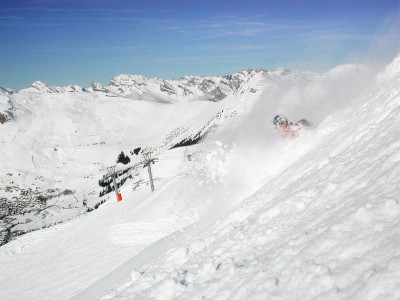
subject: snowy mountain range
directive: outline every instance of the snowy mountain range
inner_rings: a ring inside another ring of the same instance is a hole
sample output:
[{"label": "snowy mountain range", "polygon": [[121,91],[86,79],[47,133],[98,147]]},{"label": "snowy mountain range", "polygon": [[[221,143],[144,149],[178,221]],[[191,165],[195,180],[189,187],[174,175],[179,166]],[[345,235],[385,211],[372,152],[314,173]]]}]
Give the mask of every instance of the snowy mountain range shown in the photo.
[{"label": "snowy mountain range", "polygon": [[34,82],[30,87],[15,91],[5,88],[0,87],[0,92],[7,94],[20,93],[58,94],[68,92],[102,92],[112,96],[121,96],[131,98],[137,100],[146,100],[158,102],[175,102],[199,100],[219,101],[225,98],[230,94],[239,90],[243,83],[256,76],[265,76],[272,79],[286,77],[291,77],[308,78],[316,75],[310,72],[294,72],[287,69],[280,68],[273,72],[269,72],[261,69],[253,70],[249,69],[232,75],[224,76],[205,77],[199,76],[186,76],[179,79],[166,80],[158,78],[148,78],[141,75],[136,75],[122,74],[113,78],[107,86],[94,82],[87,88],[76,85],[71,85],[64,87],[51,87],[40,81]]},{"label": "snowy mountain range", "polygon": [[[138,75],[119,75],[106,86],[94,84],[88,88],[73,86],[58,88],[37,81],[29,88],[17,91],[0,90],[0,110],[5,120],[0,126],[1,150],[0,181],[2,245],[0,249],[0,263],[8,272],[0,272],[0,298],[81,299],[332,299],[395,299],[400,297],[399,246],[400,187],[399,156],[400,54],[386,69],[378,73],[364,65],[344,65],[320,74],[280,69],[274,72],[260,70],[243,72],[223,77],[203,77],[189,76],[176,80],[149,79]],[[283,139],[277,135],[270,121],[280,112],[294,121],[305,118],[314,124],[312,130],[303,130],[297,139]],[[110,184],[104,177],[122,150],[132,161],[127,165],[116,164],[122,201],[118,203],[114,192],[101,195]],[[156,191],[150,191],[148,167],[144,165],[143,152],[150,152],[156,160],[151,165]],[[130,152],[140,147],[143,151],[137,155]]]}]

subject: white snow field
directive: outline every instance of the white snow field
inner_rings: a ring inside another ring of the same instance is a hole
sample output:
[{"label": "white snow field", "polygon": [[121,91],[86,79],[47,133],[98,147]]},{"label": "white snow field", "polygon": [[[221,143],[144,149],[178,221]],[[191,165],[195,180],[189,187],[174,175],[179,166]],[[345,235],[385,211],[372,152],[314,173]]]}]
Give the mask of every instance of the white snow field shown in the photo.
[{"label": "white snow field", "polygon": [[[136,146],[163,146],[166,134],[182,126],[195,133],[219,111],[222,116],[200,144],[172,149],[158,147],[158,161],[152,166],[156,188],[153,194],[146,182],[147,170],[142,169],[121,188],[123,202],[117,202],[113,193],[108,195],[109,200],[92,212],[73,218],[67,222],[23,235],[0,247],[0,299],[347,299],[400,299],[400,54],[386,69],[377,75],[365,66],[355,65],[340,66],[319,76],[274,75],[261,73],[247,81],[240,89],[219,102],[194,101],[165,104],[100,95],[93,99],[83,93],[40,96],[36,101],[30,92],[12,99],[15,106],[23,100],[29,104],[14,111],[25,115],[0,127],[5,144],[1,170],[19,170],[33,177],[44,172],[43,177],[64,180],[59,185],[78,190],[79,178],[86,176],[101,178],[100,168],[111,165],[121,149],[127,152]],[[284,139],[276,135],[270,120],[280,112],[295,121],[304,117],[314,123],[312,130],[304,130],[299,137]],[[54,144],[54,135],[59,139],[59,150],[51,157],[45,151],[47,138]],[[64,111],[77,112],[78,136],[68,126],[72,126]],[[100,146],[91,144],[103,140],[108,142]],[[19,164],[16,159],[20,154],[23,159]],[[53,105],[58,107],[45,112]]]}]

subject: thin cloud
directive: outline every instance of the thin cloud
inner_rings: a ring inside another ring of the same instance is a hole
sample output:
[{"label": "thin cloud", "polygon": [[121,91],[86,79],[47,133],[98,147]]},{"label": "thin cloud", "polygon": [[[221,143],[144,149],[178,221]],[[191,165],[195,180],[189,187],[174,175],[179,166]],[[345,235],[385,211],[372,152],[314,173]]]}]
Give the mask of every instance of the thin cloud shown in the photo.
[{"label": "thin cloud", "polygon": [[66,47],[50,48],[39,49],[36,51],[43,52],[62,52],[81,51],[85,51],[89,52],[98,51],[121,51],[130,50],[145,49],[152,48],[155,46],[145,45],[134,45],[132,46],[122,46],[102,47],[82,47],[70,48]]},{"label": "thin cloud", "polygon": [[0,20],[16,20],[21,19],[21,17],[15,16],[0,16]]},{"label": "thin cloud", "polygon": [[[51,16],[37,16],[23,17],[17,16],[13,17],[9,16],[0,17],[0,19],[9,20],[21,20],[27,23],[31,24],[31,22],[39,20],[46,21],[68,21],[87,20],[91,20],[96,21],[96,20],[104,22],[106,21],[111,22],[119,21],[128,22],[135,22],[150,23],[153,25],[159,24],[159,26],[165,26],[165,23],[169,22],[171,23],[177,21],[173,19],[152,18],[136,17],[130,17],[110,15],[73,15],[69,16],[61,15],[53,15]],[[17,23],[14,25],[21,25],[21,23]],[[63,9],[58,11],[64,11]]]},{"label": "thin cloud", "polygon": [[102,20],[115,21],[131,21],[150,22],[156,22],[161,23],[170,22],[174,22],[177,20],[170,19],[152,18],[133,17],[101,17]]},{"label": "thin cloud", "polygon": [[78,11],[85,12],[101,12],[120,13],[134,13],[141,12],[140,10],[132,9],[111,9],[89,8],[58,8],[36,7],[22,7],[20,8],[3,8],[2,11],[15,12],[33,11],[50,12],[74,12]]},{"label": "thin cloud", "polygon": [[237,31],[231,30],[225,30],[218,33],[205,35],[196,37],[191,40],[197,41],[200,41],[216,39],[218,38],[227,37],[237,36],[244,37],[257,36],[261,33],[267,31],[264,29],[243,29],[241,30],[235,30]]},{"label": "thin cloud", "polygon": [[[322,21],[280,21],[256,20],[253,18],[241,19],[220,18],[220,19],[201,21],[199,26],[194,31],[193,41],[203,41],[236,36],[241,38],[252,37],[263,39],[281,39],[285,38],[298,40],[301,38],[305,38],[310,41],[316,41],[326,39],[333,39],[337,41],[367,41],[372,33],[368,29],[363,26],[365,20],[358,20],[350,24],[343,21],[338,22]],[[349,26],[356,28],[351,32],[349,32]]]}]

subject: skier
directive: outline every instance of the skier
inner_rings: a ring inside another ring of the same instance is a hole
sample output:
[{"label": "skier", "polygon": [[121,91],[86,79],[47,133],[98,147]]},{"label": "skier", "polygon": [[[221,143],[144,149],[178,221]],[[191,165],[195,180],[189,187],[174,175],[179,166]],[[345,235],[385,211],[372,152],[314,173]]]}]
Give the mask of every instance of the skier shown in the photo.
[{"label": "skier", "polygon": [[280,115],[275,116],[272,122],[274,124],[275,128],[279,134],[283,137],[294,137],[298,136],[300,130],[305,127],[309,127],[313,125],[305,119],[300,120],[294,124],[288,120],[286,116],[280,114]]}]

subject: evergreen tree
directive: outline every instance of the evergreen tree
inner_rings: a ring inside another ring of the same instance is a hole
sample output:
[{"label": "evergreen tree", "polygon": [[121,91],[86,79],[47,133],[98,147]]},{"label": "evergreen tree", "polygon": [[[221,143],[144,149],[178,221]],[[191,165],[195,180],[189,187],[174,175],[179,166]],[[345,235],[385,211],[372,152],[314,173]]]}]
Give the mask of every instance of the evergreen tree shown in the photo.
[{"label": "evergreen tree", "polygon": [[131,161],[130,160],[129,156],[125,155],[123,151],[121,151],[121,153],[119,155],[117,159],[117,163],[121,163],[126,165],[127,164]]}]

